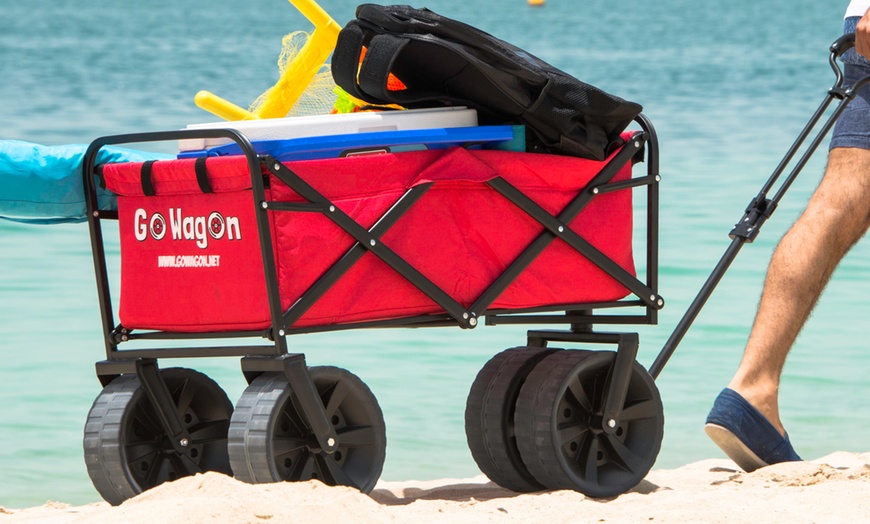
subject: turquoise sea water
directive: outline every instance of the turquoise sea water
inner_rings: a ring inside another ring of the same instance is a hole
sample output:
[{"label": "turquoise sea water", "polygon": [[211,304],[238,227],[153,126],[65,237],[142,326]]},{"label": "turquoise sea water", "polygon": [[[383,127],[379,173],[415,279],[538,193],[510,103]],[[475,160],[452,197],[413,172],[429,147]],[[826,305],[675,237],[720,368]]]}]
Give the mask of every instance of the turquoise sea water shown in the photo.
[{"label": "turquoise sea water", "polygon": [[[781,0],[708,3],[686,0],[623,2],[549,0],[544,8],[531,8],[522,0],[443,1],[427,3],[432,10],[473,24],[519,46],[586,81],[641,104],[659,131],[662,149],[661,292],[667,301],[658,326],[641,327],[640,362],[650,364],[728,243],[727,233],[781,158],[834,79],[827,64],[827,48],[840,34],[846,1]],[[284,0],[28,1],[0,0],[0,137],[49,144],[85,143],[106,134],[175,128],[215,119],[193,105],[193,94],[204,88],[245,106],[276,80],[281,35],[310,25]],[[29,226],[0,221],[0,506],[21,507],[53,500],[82,503],[100,500],[88,481],[80,441],[87,412],[100,390],[92,365],[104,355],[86,225]],[[340,365],[359,375],[374,391],[385,413],[389,443],[383,478],[390,480],[472,476],[478,473],[464,442],[463,413],[466,393],[477,371],[492,354],[525,341],[523,327],[498,326],[466,331],[455,329],[356,331],[291,337],[293,350],[305,352],[310,363]],[[805,458],[817,458],[835,450],[866,451],[870,424],[867,329],[870,247],[862,242],[843,262],[792,353],[783,378],[781,408],[794,445]],[[744,249],[657,382],[665,403],[665,437],[656,467],[674,467],[703,458],[722,456],[701,430],[712,399],[728,381],[740,358],[770,253],[817,183],[825,154],[817,154],[756,242]],[[236,400],[245,386],[236,358],[174,362],[207,372]],[[321,5],[341,24],[351,17],[356,4],[345,0],[322,0]],[[117,258],[116,242],[108,250]]]}]

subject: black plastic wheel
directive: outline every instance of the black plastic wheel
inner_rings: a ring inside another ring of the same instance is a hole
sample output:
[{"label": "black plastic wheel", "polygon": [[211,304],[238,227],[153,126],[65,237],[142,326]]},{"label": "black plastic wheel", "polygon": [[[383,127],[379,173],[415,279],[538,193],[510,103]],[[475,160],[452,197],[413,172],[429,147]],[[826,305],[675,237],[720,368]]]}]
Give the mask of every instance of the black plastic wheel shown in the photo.
[{"label": "black plastic wheel", "polygon": [[218,384],[202,373],[187,368],[168,368],[159,371],[166,383],[181,420],[189,434],[188,444],[185,453],[178,453],[171,444],[137,375],[121,375],[105,387],[95,401],[87,417],[83,444],[88,473],[96,489],[107,502],[116,505],[142,492],[165,482],[203,471],[215,471],[230,474],[227,446],[227,432],[232,411],[232,404]]},{"label": "black plastic wheel", "polygon": [[318,479],[329,485],[345,485],[355,487],[364,493],[371,492],[380,476],[385,459],[386,433],[382,412],[372,392],[358,377],[343,369],[330,366],[309,367],[309,373],[321,398],[326,414],[337,432],[338,448],[332,455],[321,450],[299,407],[285,375],[277,373],[266,373],[256,378],[245,391],[237,404],[230,426],[228,447],[232,469],[236,478],[251,483],[261,483]]},{"label": "black plastic wheel", "polygon": [[559,350],[536,347],[516,347],[498,353],[483,366],[471,386],[467,400],[465,415],[465,427],[467,440],[472,456],[480,469],[490,480],[503,487],[518,492],[541,491],[545,487],[537,481],[524,464],[517,447],[514,428],[514,414],[516,401],[522,386],[531,370],[545,357]]},{"label": "black plastic wheel", "polygon": [[516,424],[517,442],[522,458],[530,473],[548,489],[572,489],[593,497],[609,497],[624,493],[638,484],[651,469],[661,446],[664,420],[662,403],[654,381],[643,367],[634,363],[622,415],[617,426],[610,432],[604,431],[602,419],[609,374],[616,355],[610,351],[561,351],[545,357],[529,375],[520,392],[516,409]]}]

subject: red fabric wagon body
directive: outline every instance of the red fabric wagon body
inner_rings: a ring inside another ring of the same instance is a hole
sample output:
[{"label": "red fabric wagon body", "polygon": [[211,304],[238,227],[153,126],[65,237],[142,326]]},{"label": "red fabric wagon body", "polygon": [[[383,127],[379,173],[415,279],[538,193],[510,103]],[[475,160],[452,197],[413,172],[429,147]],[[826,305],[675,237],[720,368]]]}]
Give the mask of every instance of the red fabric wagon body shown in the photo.
[{"label": "red fabric wagon body", "polygon": [[[245,156],[208,158],[205,165],[211,193],[202,193],[193,159],[161,161],[149,165],[149,183],[143,186],[142,163],[104,165],[102,172],[107,188],[117,193],[121,244],[121,299],[119,316],[124,327],[182,332],[203,332],[268,328],[271,322],[256,213],[267,212],[282,309],[286,311],[359,242],[331,219],[328,208],[316,213],[302,208],[309,201],[265,167],[267,209],[253,196],[251,177]],[[501,178],[554,217],[584,190],[606,163],[564,156],[455,148],[449,149],[286,163],[285,167],[366,230],[373,228],[409,190],[425,186],[425,190],[374,242],[388,248],[465,308],[473,304],[528,246],[545,231],[544,226],[492,187],[490,181]],[[367,251],[302,313],[294,316],[287,328],[336,325],[446,313],[443,307],[373,252]],[[557,237],[487,305],[487,309],[522,310],[618,300],[629,294],[625,286]],[[567,226],[626,272],[633,275],[631,189],[596,195]],[[609,182],[631,178],[629,159]]]}]

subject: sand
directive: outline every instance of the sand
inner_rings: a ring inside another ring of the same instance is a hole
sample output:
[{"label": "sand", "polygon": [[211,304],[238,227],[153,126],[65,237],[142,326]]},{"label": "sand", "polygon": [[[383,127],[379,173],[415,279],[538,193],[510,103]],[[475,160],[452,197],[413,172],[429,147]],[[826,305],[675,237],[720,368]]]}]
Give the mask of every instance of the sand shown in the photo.
[{"label": "sand", "polygon": [[654,470],[635,489],[611,499],[592,499],[573,491],[554,491],[522,495],[498,487],[483,477],[429,481],[381,482],[369,496],[347,487],[330,487],[315,481],[306,482],[248,485],[221,474],[207,473],[163,484],[114,508],[102,502],[78,507],[54,502],[37,507],[18,510],[0,507],[0,523],[194,523],[201,522],[256,523],[429,523],[476,524],[488,522],[561,523],[633,523],[646,522],[663,523],[870,522],[870,453],[850,453],[838,452],[814,461],[773,465],[751,473],[742,472],[726,459],[711,459],[670,470]]}]

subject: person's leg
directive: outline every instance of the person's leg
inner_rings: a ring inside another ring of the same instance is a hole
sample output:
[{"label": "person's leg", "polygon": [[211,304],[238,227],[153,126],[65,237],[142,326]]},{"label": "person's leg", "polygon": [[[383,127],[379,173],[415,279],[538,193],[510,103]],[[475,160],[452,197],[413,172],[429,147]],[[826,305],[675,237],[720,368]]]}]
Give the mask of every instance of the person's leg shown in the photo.
[{"label": "person's leg", "polygon": [[750,471],[769,464],[801,459],[793,449],[779,417],[778,398],[780,378],[788,352],[837,265],[846,253],[863,235],[870,225],[870,150],[855,148],[835,148],[830,153],[826,173],[803,213],[777,246],[769,266],[758,311],[740,366],[728,387],[717,398],[707,420],[705,430],[712,440],[744,470]]},{"label": "person's leg", "polygon": [[786,434],[779,417],[777,397],[780,377],[787,354],[834,270],[844,255],[863,235],[870,224],[870,151],[856,148],[839,148],[831,150],[826,174],[802,215],[782,239],[771,260],[759,308],[741,364],[728,387],[739,393],[761,412],[781,434]]},{"label": "person's leg", "polygon": [[[800,459],[792,447],[779,416],[778,397],[780,378],[788,352],[834,270],[847,251],[867,230],[870,223],[870,86],[864,86],[845,109],[834,127],[826,173],[803,213],[780,242],[772,257],[755,321],[740,365],[733,379],[717,398],[707,419],[706,432],[738,465],[748,471],[773,463]],[[842,55],[845,86],[853,85],[870,74],[870,61],[851,49]],[[845,20],[844,34],[855,32],[859,17],[852,17]]]}]

